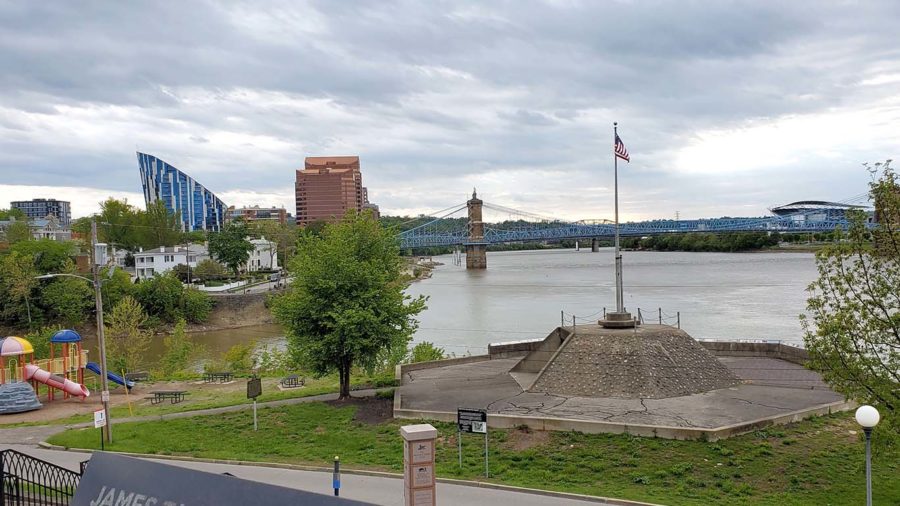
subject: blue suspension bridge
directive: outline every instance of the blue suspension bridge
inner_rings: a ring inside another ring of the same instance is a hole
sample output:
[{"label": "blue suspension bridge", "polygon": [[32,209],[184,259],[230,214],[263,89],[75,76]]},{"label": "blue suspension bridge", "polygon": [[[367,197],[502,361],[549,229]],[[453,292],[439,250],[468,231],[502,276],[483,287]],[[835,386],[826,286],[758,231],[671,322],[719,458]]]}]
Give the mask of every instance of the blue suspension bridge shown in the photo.
[{"label": "blue suspension bridge", "polygon": [[[531,213],[484,202],[473,193],[473,198],[465,203],[445,209],[423,219],[427,222],[400,233],[402,249],[438,246],[466,246],[468,255],[470,248],[502,243],[551,241],[567,239],[593,239],[614,237],[615,224],[608,220],[584,220],[573,222],[544,217]],[[864,207],[845,203],[831,203],[816,201],[804,201],[772,210],[778,214],[764,217],[731,217],[684,220],[666,219],[620,223],[619,232],[622,237],[640,237],[663,234],[704,232],[713,233],[758,231],[788,233],[832,232],[836,229],[846,230],[849,224],[845,209]],[[482,222],[482,207],[510,218],[499,224]],[[864,193],[851,199],[857,201],[866,197]],[[458,219],[464,217],[467,211],[467,220]]]}]

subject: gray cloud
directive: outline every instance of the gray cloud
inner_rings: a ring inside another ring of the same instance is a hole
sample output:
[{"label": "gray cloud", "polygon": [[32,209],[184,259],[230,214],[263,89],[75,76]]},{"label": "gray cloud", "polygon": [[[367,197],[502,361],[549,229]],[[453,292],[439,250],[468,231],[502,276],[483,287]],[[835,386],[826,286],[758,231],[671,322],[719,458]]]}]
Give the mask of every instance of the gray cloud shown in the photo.
[{"label": "gray cloud", "polygon": [[[498,204],[527,206],[536,212],[574,217],[608,215],[611,121],[618,120],[634,161],[623,168],[623,189],[639,196],[625,203],[624,211],[634,216],[760,214],[770,205],[806,198],[838,199],[863,192],[866,179],[858,163],[897,155],[896,127],[900,109],[892,77],[900,76],[900,52],[894,22],[900,14],[900,4],[888,0],[861,4],[809,2],[445,2],[95,2],[0,2],[0,173],[4,184],[93,187],[119,191],[139,191],[134,147],[165,158],[217,192],[281,193],[288,208],[294,171],[308,154],[360,154],[371,197],[387,212],[438,209],[459,201],[474,183],[508,200]],[[558,197],[581,187],[598,189],[575,208]],[[765,131],[781,132],[774,141],[797,145],[796,152],[774,151]],[[853,124],[845,139],[833,134],[844,116]]]}]

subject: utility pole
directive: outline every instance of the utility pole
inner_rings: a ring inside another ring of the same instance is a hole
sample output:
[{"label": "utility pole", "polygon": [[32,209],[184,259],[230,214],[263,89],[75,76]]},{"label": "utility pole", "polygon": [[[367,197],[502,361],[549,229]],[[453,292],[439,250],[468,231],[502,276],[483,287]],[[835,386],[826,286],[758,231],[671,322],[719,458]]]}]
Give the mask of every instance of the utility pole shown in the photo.
[{"label": "utility pole", "polygon": [[105,439],[107,444],[112,444],[111,429],[111,422],[109,410],[109,392],[107,378],[107,367],[105,341],[105,332],[104,328],[102,294],[101,289],[99,260],[97,257],[97,228],[96,219],[92,219],[91,228],[91,258],[92,276],[95,294],[96,315],[101,371],[101,399],[106,420],[106,424],[104,428]]}]

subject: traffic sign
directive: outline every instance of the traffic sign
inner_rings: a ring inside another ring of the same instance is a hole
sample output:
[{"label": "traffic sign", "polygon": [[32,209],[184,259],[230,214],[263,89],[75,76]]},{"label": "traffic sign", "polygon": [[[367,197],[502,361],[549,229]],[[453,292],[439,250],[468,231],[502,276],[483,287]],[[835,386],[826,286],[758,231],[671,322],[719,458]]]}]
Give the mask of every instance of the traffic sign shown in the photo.
[{"label": "traffic sign", "polygon": [[94,412],[94,427],[98,428],[105,427],[106,423],[105,411],[103,409]]}]

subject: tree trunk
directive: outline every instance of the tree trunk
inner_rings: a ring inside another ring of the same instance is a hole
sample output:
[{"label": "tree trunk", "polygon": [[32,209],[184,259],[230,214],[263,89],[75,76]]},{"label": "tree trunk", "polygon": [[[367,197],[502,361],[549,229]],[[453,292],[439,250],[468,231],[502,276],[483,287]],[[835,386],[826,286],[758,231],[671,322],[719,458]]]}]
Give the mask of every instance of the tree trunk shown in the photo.
[{"label": "tree trunk", "polygon": [[349,360],[343,359],[339,367],[340,383],[340,389],[339,400],[350,399],[350,366],[351,364]]}]

